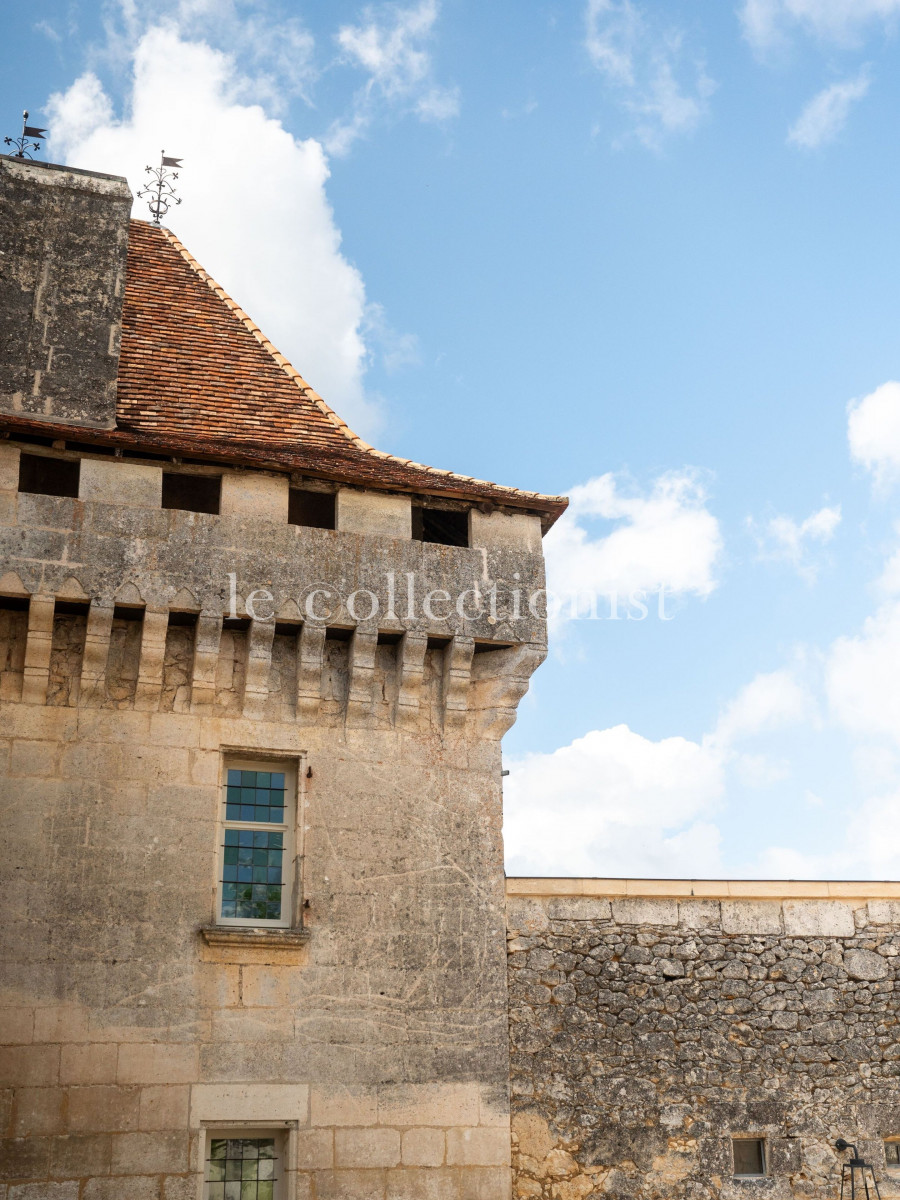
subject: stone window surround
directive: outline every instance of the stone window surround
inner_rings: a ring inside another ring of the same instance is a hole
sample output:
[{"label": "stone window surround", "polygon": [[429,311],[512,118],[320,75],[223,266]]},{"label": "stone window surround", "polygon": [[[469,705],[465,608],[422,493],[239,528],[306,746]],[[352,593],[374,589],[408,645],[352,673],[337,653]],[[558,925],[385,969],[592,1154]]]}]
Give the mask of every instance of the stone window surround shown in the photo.
[{"label": "stone window surround", "polygon": [[275,1192],[275,1200],[296,1200],[297,1120],[270,1119],[252,1120],[240,1119],[237,1115],[234,1121],[220,1120],[200,1121],[198,1148],[197,1200],[207,1200],[208,1193],[206,1186],[208,1143],[214,1137],[263,1137],[274,1135],[278,1141],[278,1162],[281,1178]]},{"label": "stone window surround", "polygon": [[[308,931],[303,929],[304,892],[303,881],[303,863],[306,822],[305,794],[308,765],[306,752],[287,752],[280,754],[275,750],[224,746],[220,748],[220,780],[217,792],[216,829],[213,863],[213,910],[211,922],[200,932],[208,945],[252,946],[275,945],[291,948],[308,939]],[[293,777],[293,801],[286,810],[284,890],[283,914],[287,908],[286,918],[281,922],[241,919],[222,919],[220,915],[224,830],[234,824],[225,820],[225,799],[228,768],[243,765],[249,770],[251,762],[257,769],[280,768]]]}]

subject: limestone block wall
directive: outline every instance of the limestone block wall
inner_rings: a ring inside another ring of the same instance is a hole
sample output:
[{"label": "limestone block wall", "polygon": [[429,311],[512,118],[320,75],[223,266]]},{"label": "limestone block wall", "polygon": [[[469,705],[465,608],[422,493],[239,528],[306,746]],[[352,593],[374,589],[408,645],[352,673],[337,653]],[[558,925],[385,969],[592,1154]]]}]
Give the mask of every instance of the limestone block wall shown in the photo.
[{"label": "limestone block wall", "polygon": [[[282,1140],[283,1200],[497,1199],[510,1195],[508,1059],[499,741],[544,650],[544,625],[526,610],[507,622],[488,613],[469,619],[402,605],[407,580],[453,592],[498,578],[543,582],[540,554],[507,545],[490,552],[286,525],[275,500],[256,516],[243,505],[253,488],[240,479],[224,488],[236,503],[220,516],[156,508],[158,489],[146,466],[109,458],[77,500],[17,493],[16,446],[0,444],[0,862],[5,911],[0,944],[0,1200],[200,1200],[206,1149],[217,1130],[266,1129]],[[285,930],[224,929],[216,924],[217,859],[221,830],[223,764],[233,756],[292,764],[297,774],[295,923]],[[346,597],[367,586],[383,600],[378,616],[355,621]],[[313,583],[334,595],[327,620],[310,621],[303,590]],[[248,597],[261,589],[271,597],[250,614]],[[391,571],[399,600],[390,616]]]},{"label": "limestone block wall", "polygon": [[[900,884],[745,884],[690,881],[508,880],[508,925],[514,1196],[536,1200],[700,1200],[757,1196],[834,1198],[840,1194],[840,1157],[833,1148],[838,1136],[859,1144],[861,1154],[875,1164],[883,1197],[900,1196],[900,1175],[885,1163],[884,1139],[900,1136]],[[764,1138],[768,1166],[763,1179],[734,1178],[732,1137]]]}]

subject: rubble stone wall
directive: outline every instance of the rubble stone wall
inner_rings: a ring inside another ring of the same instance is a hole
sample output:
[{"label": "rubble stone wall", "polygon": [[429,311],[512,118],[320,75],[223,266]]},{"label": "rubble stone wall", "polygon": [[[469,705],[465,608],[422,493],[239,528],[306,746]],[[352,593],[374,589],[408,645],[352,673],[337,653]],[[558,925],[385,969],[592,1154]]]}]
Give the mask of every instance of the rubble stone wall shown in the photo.
[{"label": "rubble stone wall", "polygon": [[[694,1200],[839,1196],[841,1158],[832,1147],[839,1136],[856,1143],[878,1172],[882,1196],[900,1196],[900,1178],[885,1166],[884,1140],[900,1133],[900,900],[880,897],[874,884],[869,899],[637,897],[510,895],[508,914],[514,1196],[536,1200]],[[738,1135],[764,1138],[769,1169],[765,1179],[734,1178],[731,1139]]]}]

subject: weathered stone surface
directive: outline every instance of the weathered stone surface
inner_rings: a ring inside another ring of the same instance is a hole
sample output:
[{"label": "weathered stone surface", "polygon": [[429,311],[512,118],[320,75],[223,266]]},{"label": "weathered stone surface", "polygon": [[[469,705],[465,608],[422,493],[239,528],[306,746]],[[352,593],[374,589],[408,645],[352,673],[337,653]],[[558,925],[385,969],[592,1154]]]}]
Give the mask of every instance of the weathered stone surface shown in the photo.
[{"label": "weathered stone surface", "polygon": [[[518,572],[526,587],[544,582],[540,553],[508,546],[486,551],[279,524],[275,504],[239,513],[246,486],[222,484],[233,510],[223,517],[147,507],[149,472],[112,459],[86,471],[84,498],[22,497],[0,529],[0,574],[16,601],[0,619],[4,834],[16,848],[1,861],[10,908],[0,1005],[17,1012],[0,1055],[0,1098],[7,1094],[7,1178],[47,1186],[77,1181],[77,1195],[142,1197],[151,1177],[158,1197],[197,1196],[199,1131],[220,1122],[297,1122],[297,1195],[415,1195],[423,1182],[440,1196],[504,1200],[509,1186],[508,1048],[499,739],[545,650],[545,624],[527,613],[498,631],[486,616],[428,615],[421,601],[429,588],[461,592],[495,571]],[[302,765],[297,847],[301,862],[295,908],[309,936],[289,948],[200,937],[214,919],[223,756],[237,754]],[[317,580],[339,598],[324,627],[309,620],[304,586]],[[244,601],[258,588],[271,592],[279,624],[245,620]],[[379,597],[379,617],[354,623],[346,598],[367,586]],[[580,924],[609,916],[606,901],[576,905]],[[503,650],[474,655],[475,638],[503,637]],[[546,988],[549,1005],[576,998],[570,984]],[[120,472],[135,485],[117,500],[111,493]],[[415,576],[412,604],[399,581]],[[396,611],[382,628],[393,590]]]},{"label": "weathered stone surface", "polygon": [[0,369],[0,410],[33,418],[104,428],[114,428],[117,373],[131,194],[124,179],[0,156],[0,246],[5,266],[0,281],[0,345],[4,346]]},{"label": "weathered stone surface", "polygon": [[873,981],[885,979],[891,973],[888,961],[881,956],[867,949],[849,949],[844,956],[844,967],[851,979],[863,981]]},{"label": "weathered stone surface", "polygon": [[[514,1195],[532,1200],[611,1197],[617,1200],[737,1200],[758,1189],[771,1197],[824,1199],[840,1192],[840,1159],[832,1145],[838,1133],[860,1143],[866,1157],[875,1161],[883,1197],[900,1195],[898,1183],[885,1169],[883,1139],[900,1128],[896,1031],[900,1025],[900,957],[893,952],[900,939],[900,921],[890,922],[891,909],[875,910],[880,920],[857,931],[850,906],[826,901],[725,900],[719,901],[680,901],[681,921],[673,928],[668,907],[648,907],[664,920],[634,920],[640,899],[612,900],[611,917],[579,921],[570,897],[510,900],[509,965]],[[769,1178],[759,1184],[732,1178],[731,1136],[763,1136],[767,1146]]]}]

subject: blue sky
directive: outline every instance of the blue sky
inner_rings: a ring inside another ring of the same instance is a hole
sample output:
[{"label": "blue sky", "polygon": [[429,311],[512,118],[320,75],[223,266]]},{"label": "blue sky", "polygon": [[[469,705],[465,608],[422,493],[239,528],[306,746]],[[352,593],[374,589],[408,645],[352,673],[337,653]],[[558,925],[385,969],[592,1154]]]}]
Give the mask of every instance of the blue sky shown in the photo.
[{"label": "blue sky", "polygon": [[382,448],[464,473],[576,498],[571,512],[546,544],[553,586],[603,591],[666,586],[672,621],[556,621],[552,650],[506,739],[509,870],[522,873],[886,877],[900,868],[892,834],[900,815],[900,545],[895,526],[900,443],[900,367],[900,171],[896,146],[900,0],[774,0],[493,4],[431,0],[389,5],[172,0],[149,4],[39,0],[5,14],[7,54],[0,86],[5,132],[16,133],[22,106],[51,131],[50,159],[127,174],[134,188],[161,148],[185,156],[181,205],[167,223],[348,421]]}]

